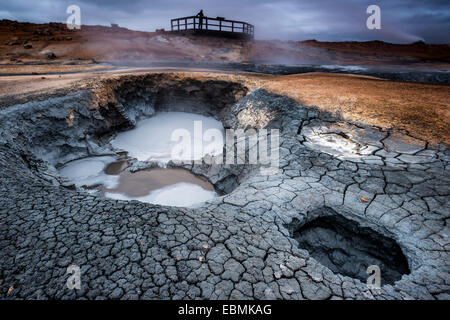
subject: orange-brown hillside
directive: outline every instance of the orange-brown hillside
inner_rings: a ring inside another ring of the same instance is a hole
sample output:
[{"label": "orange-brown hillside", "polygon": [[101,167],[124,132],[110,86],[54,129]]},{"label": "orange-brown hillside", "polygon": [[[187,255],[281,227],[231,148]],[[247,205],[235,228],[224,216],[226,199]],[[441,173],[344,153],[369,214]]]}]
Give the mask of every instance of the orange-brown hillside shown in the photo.
[{"label": "orange-brown hillside", "polygon": [[345,64],[388,64],[435,63],[450,65],[450,51],[448,45],[430,45],[422,43],[403,45],[385,43],[380,41],[362,42],[329,42],[307,41],[300,42],[256,40],[249,42],[230,39],[173,34],[169,32],[151,32],[135,31],[120,27],[90,26],[83,25],[80,30],[69,30],[64,23],[33,24],[0,19],[0,64],[35,63],[69,63],[73,64],[97,61],[134,61],[141,60],[234,62],[251,61],[261,61],[278,63]]}]

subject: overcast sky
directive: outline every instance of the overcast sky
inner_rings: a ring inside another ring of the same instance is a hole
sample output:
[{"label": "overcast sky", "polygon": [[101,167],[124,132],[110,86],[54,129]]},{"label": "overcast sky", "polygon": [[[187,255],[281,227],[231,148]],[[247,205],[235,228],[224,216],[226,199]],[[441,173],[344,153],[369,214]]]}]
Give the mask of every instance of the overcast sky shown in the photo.
[{"label": "overcast sky", "polygon": [[[334,41],[355,40],[360,41],[377,39],[386,41],[406,43],[421,40],[432,43],[450,43],[450,0],[283,0],[277,1],[255,0],[103,0],[0,0],[0,18],[34,22],[65,22],[68,16],[66,9],[68,5],[75,4],[81,7],[81,23],[91,25],[97,24],[108,25],[113,22],[130,29],[146,31],[153,31],[157,28],[170,28],[170,18],[192,15],[203,9],[206,15],[211,17],[222,16],[230,19],[247,21],[255,25],[255,36],[259,39],[299,40],[312,39]],[[372,4],[379,5],[381,9],[381,30],[368,30],[366,26],[367,7]]]}]

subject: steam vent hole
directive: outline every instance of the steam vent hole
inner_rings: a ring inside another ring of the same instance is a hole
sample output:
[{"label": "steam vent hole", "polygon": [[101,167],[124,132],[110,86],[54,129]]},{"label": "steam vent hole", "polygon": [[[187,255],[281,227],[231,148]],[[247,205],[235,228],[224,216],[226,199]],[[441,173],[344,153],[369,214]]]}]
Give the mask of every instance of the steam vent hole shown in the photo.
[{"label": "steam vent hole", "polygon": [[398,244],[393,240],[381,234],[370,228],[360,226],[358,223],[338,215],[332,215],[318,218],[307,223],[300,227],[295,221],[290,225],[290,229],[293,236],[298,242],[300,248],[308,251],[313,258],[334,272],[357,279],[365,283],[370,275],[366,272],[369,265],[378,265],[381,272],[381,285],[392,284],[401,279],[402,275],[410,273],[407,260]]}]

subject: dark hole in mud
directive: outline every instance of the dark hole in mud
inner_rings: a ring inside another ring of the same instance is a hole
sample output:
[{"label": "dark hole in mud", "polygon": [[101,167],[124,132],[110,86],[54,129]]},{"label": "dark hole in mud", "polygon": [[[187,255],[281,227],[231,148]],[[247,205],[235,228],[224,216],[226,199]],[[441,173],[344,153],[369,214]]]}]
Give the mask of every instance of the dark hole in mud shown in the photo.
[{"label": "dark hole in mud", "polygon": [[335,214],[335,215],[320,217],[299,227],[298,221],[293,221],[288,227],[293,238],[297,240],[300,248],[308,251],[311,256],[334,272],[357,279],[365,283],[370,275],[366,272],[369,265],[376,265],[380,268],[381,274],[381,285],[392,284],[401,279],[402,275],[410,273],[407,260],[399,246],[395,241],[377,232],[370,228],[360,226],[358,223]]},{"label": "dark hole in mud", "polygon": [[222,180],[216,182],[215,184],[215,188],[218,193],[218,194],[223,195],[231,193],[232,191],[238,187],[239,183],[239,179],[236,175],[232,174],[230,174],[222,179]]}]

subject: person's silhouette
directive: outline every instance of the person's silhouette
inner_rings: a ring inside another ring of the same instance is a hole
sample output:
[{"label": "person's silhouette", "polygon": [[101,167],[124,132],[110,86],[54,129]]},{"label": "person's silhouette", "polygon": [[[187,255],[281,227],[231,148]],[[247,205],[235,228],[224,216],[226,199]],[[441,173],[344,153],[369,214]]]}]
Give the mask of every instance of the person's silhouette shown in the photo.
[{"label": "person's silhouette", "polygon": [[203,25],[203,20],[204,16],[202,8],[199,13],[195,16],[199,17],[199,21],[198,25],[199,29],[202,29]]}]

